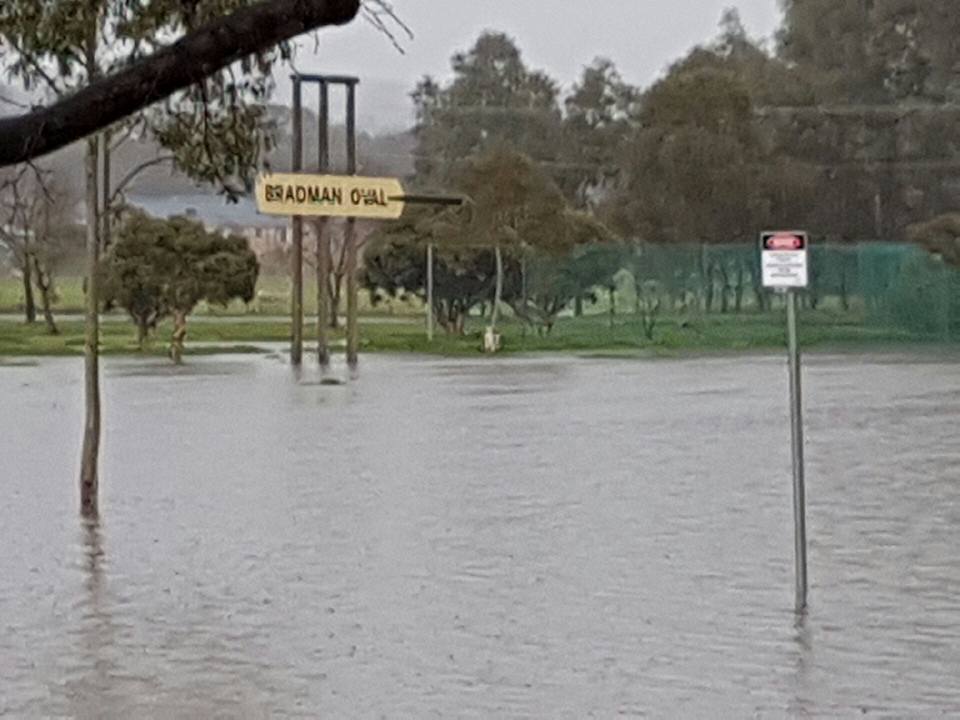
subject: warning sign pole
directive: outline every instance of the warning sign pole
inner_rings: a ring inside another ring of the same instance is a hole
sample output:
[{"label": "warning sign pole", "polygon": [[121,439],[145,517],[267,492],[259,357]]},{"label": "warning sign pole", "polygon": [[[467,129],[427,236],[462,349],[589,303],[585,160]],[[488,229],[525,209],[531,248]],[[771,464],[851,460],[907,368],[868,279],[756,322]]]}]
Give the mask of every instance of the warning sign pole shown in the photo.
[{"label": "warning sign pole", "polygon": [[796,580],[796,611],[803,614],[807,608],[808,588],[807,559],[805,474],[801,363],[797,326],[797,292],[791,289],[787,291],[787,325],[789,356],[791,418],[792,438],[795,539]]},{"label": "warning sign pole", "polygon": [[796,566],[795,589],[796,610],[799,615],[805,613],[808,605],[808,583],[803,413],[801,373],[801,357],[798,338],[797,292],[809,286],[809,238],[806,232],[777,231],[762,233],[761,238],[761,256],[763,286],[785,295],[787,307],[787,338],[789,360],[791,429],[795,534],[795,560]]}]

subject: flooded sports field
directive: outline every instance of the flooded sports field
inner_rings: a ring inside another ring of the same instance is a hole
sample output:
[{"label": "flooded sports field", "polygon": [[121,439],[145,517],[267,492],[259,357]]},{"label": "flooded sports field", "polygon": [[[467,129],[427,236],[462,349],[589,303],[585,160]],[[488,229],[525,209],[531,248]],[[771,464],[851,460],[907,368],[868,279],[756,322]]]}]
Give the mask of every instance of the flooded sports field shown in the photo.
[{"label": "flooded sports field", "polygon": [[727,718],[956,717],[960,711],[960,369],[957,356],[812,356],[806,366],[811,609],[803,623],[793,613],[793,530],[786,367],[780,356],[651,361],[548,357],[481,362],[389,357],[365,358],[358,383],[324,386],[307,369],[299,379],[278,356],[194,359],[181,370],[154,361],[107,361],[102,521],[88,526],[78,518],[76,481],[82,413],[82,363],[55,359],[0,368],[0,716],[12,718]]}]

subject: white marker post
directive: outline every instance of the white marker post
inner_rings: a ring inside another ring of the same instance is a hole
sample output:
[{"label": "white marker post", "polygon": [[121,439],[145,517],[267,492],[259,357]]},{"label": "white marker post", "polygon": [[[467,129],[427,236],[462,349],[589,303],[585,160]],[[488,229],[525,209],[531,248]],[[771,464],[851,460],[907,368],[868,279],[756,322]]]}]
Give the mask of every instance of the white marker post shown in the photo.
[{"label": "white marker post", "polygon": [[809,240],[806,232],[764,232],[761,237],[763,286],[787,295],[787,327],[790,373],[790,387],[795,531],[796,587],[796,612],[802,615],[807,610],[808,588],[804,448],[804,440],[802,408],[801,360],[797,332],[797,305],[796,290],[808,288],[809,281]]}]

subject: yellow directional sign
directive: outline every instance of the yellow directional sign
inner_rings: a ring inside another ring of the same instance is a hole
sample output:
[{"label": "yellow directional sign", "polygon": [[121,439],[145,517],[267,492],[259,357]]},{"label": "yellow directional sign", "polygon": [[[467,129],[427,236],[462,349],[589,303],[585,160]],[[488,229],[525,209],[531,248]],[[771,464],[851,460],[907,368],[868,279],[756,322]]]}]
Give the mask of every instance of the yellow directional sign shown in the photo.
[{"label": "yellow directional sign", "polygon": [[256,191],[258,208],[261,213],[274,215],[344,217],[379,219],[396,219],[402,215],[404,208],[404,190],[399,180],[391,178],[297,174],[268,174],[258,178]]}]

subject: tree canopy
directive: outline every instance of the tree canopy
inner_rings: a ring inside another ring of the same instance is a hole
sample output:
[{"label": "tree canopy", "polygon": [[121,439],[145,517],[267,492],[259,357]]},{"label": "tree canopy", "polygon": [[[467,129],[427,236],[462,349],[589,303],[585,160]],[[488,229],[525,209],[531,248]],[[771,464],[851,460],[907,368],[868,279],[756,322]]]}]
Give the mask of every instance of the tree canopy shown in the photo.
[{"label": "tree canopy", "polygon": [[426,76],[418,85],[413,94],[417,118],[417,177],[425,185],[447,185],[459,171],[457,166],[467,158],[481,154],[497,146],[506,146],[521,150],[538,161],[556,160],[560,143],[560,113],[557,84],[545,74],[528,68],[513,40],[504,34],[488,32],[481,35],[472,48],[454,55],[452,59],[453,79],[444,87],[431,78]]},{"label": "tree canopy", "polygon": [[[244,136],[237,124],[250,116],[237,116],[243,99],[263,100],[265,89],[263,72],[280,44],[316,28],[350,22],[360,10],[360,0],[205,0],[135,3],[124,0],[96,0],[87,4],[66,0],[38,3],[33,0],[6,0],[0,6],[0,42],[8,68],[28,86],[43,84],[58,98],[53,103],[20,116],[0,119],[0,166],[18,163],[43,155],[110,126],[184,90],[186,99],[201,102],[181,107],[164,129],[171,141],[182,138],[175,128],[203,126],[209,145],[200,151],[216,156],[208,138],[217,137],[222,144]],[[199,174],[222,173],[212,160]],[[239,72],[230,66],[240,62]]]},{"label": "tree canopy", "polygon": [[162,319],[173,317],[175,326],[171,351],[175,360],[181,358],[186,328],[186,319],[200,301],[224,306],[235,298],[247,303],[253,299],[260,266],[245,238],[209,232],[198,222],[185,218],[159,220],[138,212],[131,215],[120,228],[116,241],[102,264],[104,301],[124,308],[136,325],[141,346]]},{"label": "tree canopy", "polygon": [[781,52],[784,58],[802,68],[811,84],[815,86],[820,100],[829,102],[880,103],[903,101],[956,101],[960,96],[960,86],[954,74],[960,56],[960,48],[956,41],[960,26],[955,4],[947,0],[783,0],[784,25],[779,37]]}]

